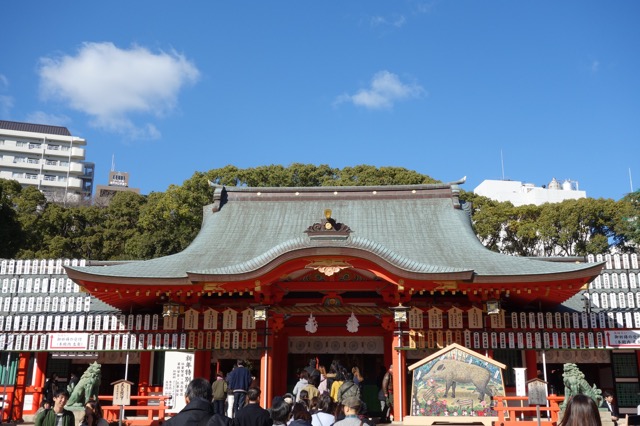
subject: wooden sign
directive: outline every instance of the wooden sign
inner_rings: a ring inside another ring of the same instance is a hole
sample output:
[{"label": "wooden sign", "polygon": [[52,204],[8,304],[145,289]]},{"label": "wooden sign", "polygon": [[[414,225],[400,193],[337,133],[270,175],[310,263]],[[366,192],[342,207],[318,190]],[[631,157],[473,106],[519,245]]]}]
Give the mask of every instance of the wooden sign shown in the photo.
[{"label": "wooden sign", "polygon": [[114,387],[113,396],[113,405],[127,406],[130,405],[131,387],[133,383],[126,380],[120,380],[112,383]]},{"label": "wooden sign", "polygon": [[528,403],[531,405],[546,405],[547,401],[547,389],[546,382],[539,379],[534,379],[527,382],[528,390]]}]

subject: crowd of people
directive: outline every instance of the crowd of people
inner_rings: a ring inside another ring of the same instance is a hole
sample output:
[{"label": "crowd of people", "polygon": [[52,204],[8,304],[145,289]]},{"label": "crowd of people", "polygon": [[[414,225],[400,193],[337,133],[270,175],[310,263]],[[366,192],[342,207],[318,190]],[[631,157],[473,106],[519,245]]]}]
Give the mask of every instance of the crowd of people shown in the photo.
[{"label": "crowd of people", "polygon": [[[292,392],[273,398],[270,407],[262,408],[259,403],[261,390],[255,383],[249,369],[242,360],[238,360],[232,371],[226,377],[220,372],[211,383],[204,378],[196,378],[188,385],[185,397],[187,404],[182,410],[166,422],[167,426],[197,425],[210,426],[375,426],[374,420],[367,415],[368,411],[362,396],[364,378],[358,366],[347,369],[336,360],[327,368],[321,365],[313,358],[306,367],[299,371]],[[382,384],[380,391],[380,408],[383,413],[382,422],[389,422],[389,414],[392,398],[392,387],[391,368],[379,380]]]}]

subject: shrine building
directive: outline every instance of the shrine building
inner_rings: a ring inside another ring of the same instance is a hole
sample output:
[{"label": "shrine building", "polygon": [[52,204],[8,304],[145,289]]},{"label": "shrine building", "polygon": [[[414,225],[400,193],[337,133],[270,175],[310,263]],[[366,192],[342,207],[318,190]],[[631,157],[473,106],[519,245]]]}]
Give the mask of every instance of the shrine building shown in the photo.
[{"label": "shrine building", "polygon": [[[334,355],[343,355],[345,346],[358,354],[360,367],[393,365],[395,371],[405,371],[405,352],[393,349],[412,345],[445,344],[447,340],[464,344],[463,331],[475,325],[484,329],[487,309],[503,312],[502,304],[513,306],[552,307],[569,298],[600,273],[603,265],[553,262],[495,254],[482,246],[472,230],[469,211],[459,202],[458,183],[402,186],[283,188],[214,187],[213,204],[205,206],[202,229],[190,246],[180,253],[146,261],[124,263],[106,267],[67,267],[68,276],[90,293],[125,313],[155,313],[164,308],[164,332],[184,332],[187,350],[196,350],[196,376],[211,377],[212,360],[217,361],[216,348],[226,349],[234,360],[254,350],[265,404],[286,391],[295,369],[305,366],[309,356],[316,356],[328,367]],[[422,332],[411,342],[394,319],[394,309],[411,308],[407,313]],[[444,313],[448,313],[448,327],[443,327]],[[395,374],[395,381],[402,380],[403,374]],[[425,315],[437,325],[422,320]],[[311,317],[317,327],[307,325]],[[370,377],[379,371],[368,369]],[[397,390],[406,385],[396,382]]]},{"label": "shrine building", "polygon": [[[152,387],[153,378],[162,374],[163,353],[171,350],[194,353],[194,376],[213,378],[217,370],[228,373],[236,359],[249,359],[262,393],[261,405],[269,407],[273,397],[289,391],[296,382],[295,373],[315,357],[327,368],[335,358],[348,367],[358,365],[372,387],[365,391],[365,400],[376,405],[376,376],[391,365],[394,373],[394,419],[401,420],[407,413],[407,360],[420,358],[454,342],[490,357],[499,349],[512,349],[519,366],[526,366],[528,378],[536,377],[540,348],[605,347],[602,333],[592,329],[578,330],[554,309],[586,287],[602,270],[603,262],[553,261],[496,254],[481,245],[472,228],[469,206],[459,200],[459,181],[451,183],[395,186],[263,188],[213,186],[213,203],[204,207],[203,226],[193,242],[180,253],[144,261],[107,262],[65,266],[67,276],[87,293],[114,308],[120,325],[89,334],[86,352],[108,351],[135,354],[135,377],[129,377],[139,394],[163,390]],[[23,350],[19,356],[29,358],[32,354]],[[90,331],[87,317],[82,324]],[[560,328],[553,327],[560,317]]]}]

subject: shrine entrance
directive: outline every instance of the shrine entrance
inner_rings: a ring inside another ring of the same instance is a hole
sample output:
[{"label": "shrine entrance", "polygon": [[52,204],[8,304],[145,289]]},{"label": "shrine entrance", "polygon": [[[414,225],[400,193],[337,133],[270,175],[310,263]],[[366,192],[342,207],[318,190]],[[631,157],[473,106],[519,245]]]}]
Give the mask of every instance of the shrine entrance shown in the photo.
[{"label": "shrine entrance", "polygon": [[362,389],[362,399],[367,405],[369,414],[375,416],[380,412],[380,405],[377,397],[380,383],[386,369],[384,361],[384,339],[380,336],[369,336],[365,337],[357,336],[291,336],[289,340],[289,350],[287,366],[287,390],[291,392],[297,381],[297,373],[309,364],[310,358],[317,358],[320,365],[324,366],[328,371],[333,361],[337,361],[350,372],[353,367],[357,366],[364,378]]}]

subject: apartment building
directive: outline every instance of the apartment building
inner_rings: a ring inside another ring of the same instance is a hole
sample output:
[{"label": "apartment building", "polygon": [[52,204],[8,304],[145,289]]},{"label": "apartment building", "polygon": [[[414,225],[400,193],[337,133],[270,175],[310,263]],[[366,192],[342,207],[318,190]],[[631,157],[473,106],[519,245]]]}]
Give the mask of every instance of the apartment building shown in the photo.
[{"label": "apartment building", "polygon": [[0,120],[0,178],[18,181],[23,187],[34,186],[44,193],[48,200],[55,202],[77,202],[90,199],[93,191],[94,164],[86,161],[85,139],[74,136],[65,127]]}]

